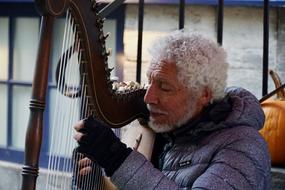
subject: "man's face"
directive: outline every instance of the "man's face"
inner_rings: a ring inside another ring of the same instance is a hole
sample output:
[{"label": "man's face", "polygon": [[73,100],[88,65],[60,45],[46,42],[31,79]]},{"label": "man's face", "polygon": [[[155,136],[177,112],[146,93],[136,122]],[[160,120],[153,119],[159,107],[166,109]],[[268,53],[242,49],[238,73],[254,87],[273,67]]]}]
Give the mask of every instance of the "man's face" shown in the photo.
[{"label": "man's face", "polygon": [[186,87],[179,82],[177,75],[177,69],[175,64],[171,62],[162,60],[159,64],[152,64],[149,69],[147,74],[149,81],[149,87],[145,95],[144,100],[147,105],[150,112],[150,120],[149,124],[152,129],[157,132],[167,132],[172,130],[180,126],[186,122],[192,117],[195,112],[196,108],[196,98],[191,98],[194,97]]}]

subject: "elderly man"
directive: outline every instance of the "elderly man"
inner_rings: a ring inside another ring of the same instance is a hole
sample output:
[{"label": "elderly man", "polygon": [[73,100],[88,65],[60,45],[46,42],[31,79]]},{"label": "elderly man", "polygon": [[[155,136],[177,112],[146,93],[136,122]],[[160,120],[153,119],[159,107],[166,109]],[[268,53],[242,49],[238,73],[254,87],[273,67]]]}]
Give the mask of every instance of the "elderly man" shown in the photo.
[{"label": "elderly man", "polygon": [[191,35],[184,31],[177,31],[157,40],[152,47],[151,51],[152,59],[147,74],[149,81],[149,85],[144,99],[150,112],[149,127],[157,133],[158,144],[151,163],[142,154],[128,147],[117,138],[109,127],[92,118],[86,119],[76,124],[75,128],[78,132],[75,137],[79,144],[78,150],[93,160],[97,161],[118,189],[138,190],[167,189],[239,189],[243,190],[264,189],[270,189],[270,159],[266,143],[257,131],[264,125],[264,115],[257,99],[249,92],[240,88],[230,88],[225,90],[228,66],[224,50],[216,44],[198,35]]}]

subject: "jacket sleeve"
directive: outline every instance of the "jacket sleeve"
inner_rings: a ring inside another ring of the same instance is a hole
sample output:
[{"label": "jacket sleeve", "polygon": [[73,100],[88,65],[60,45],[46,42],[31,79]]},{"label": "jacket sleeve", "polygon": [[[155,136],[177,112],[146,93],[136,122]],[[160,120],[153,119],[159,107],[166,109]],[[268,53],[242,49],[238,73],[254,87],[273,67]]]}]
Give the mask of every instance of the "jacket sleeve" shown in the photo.
[{"label": "jacket sleeve", "polygon": [[[167,178],[162,172],[155,168],[153,166],[143,155],[135,151],[132,152],[111,178],[112,182],[116,185],[118,189],[127,190],[174,190],[181,189],[210,190],[231,189],[254,190],[265,190],[270,189],[270,161],[269,154],[267,150],[267,146],[265,142],[256,130],[247,129],[243,130],[238,130],[239,134],[234,133],[228,136],[230,140],[225,144],[220,145],[212,156],[209,163],[199,163],[202,164],[208,164],[207,168],[194,182],[190,182],[188,187],[182,188],[173,181]],[[218,134],[215,138],[221,138]]]},{"label": "jacket sleeve", "polygon": [[133,151],[113,175],[111,179],[114,184],[118,189],[129,190],[135,190],[133,189],[142,190],[174,190],[179,189],[178,185],[171,180],[166,177],[162,172],[155,168],[153,166],[144,156],[136,151]]},{"label": "jacket sleeve", "polygon": [[213,157],[207,170],[199,177],[195,181],[191,189],[232,189],[255,190],[269,190],[271,182],[270,170],[271,166],[270,157],[267,149],[267,145],[263,139],[256,130],[252,129],[247,130],[240,130],[238,135],[233,135],[231,141],[225,145],[220,148]]}]

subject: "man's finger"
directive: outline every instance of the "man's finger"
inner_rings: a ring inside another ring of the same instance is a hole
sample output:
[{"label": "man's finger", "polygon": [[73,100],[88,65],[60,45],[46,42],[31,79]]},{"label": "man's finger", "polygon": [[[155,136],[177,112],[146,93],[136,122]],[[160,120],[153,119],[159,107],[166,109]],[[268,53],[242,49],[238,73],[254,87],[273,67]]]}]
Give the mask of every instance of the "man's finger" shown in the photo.
[{"label": "man's finger", "polygon": [[78,162],[78,166],[81,167],[85,167],[91,164],[92,162],[89,158],[85,157],[85,158],[79,160]]},{"label": "man's finger", "polygon": [[89,175],[87,174],[91,173],[92,169],[90,166],[86,166],[88,167],[85,167],[81,169],[80,170],[79,175]]},{"label": "man's finger", "polygon": [[76,132],[74,135],[74,139],[77,141],[79,141],[84,134],[80,133],[81,132]]},{"label": "man's finger", "polygon": [[85,121],[81,120],[74,125],[74,129],[77,131],[84,127],[84,122]]}]

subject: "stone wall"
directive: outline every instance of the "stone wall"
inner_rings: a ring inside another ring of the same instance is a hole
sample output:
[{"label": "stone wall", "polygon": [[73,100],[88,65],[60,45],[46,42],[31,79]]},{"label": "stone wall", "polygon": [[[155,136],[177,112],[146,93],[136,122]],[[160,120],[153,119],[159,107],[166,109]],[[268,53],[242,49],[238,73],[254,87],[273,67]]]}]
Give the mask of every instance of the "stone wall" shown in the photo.
[{"label": "stone wall", "polygon": [[[284,8],[281,8],[277,10],[278,19],[277,26],[279,26],[275,28],[277,28],[277,46],[276,61],[277,63],[275,69],[278,70],[282,74],[282,78],[285,79],[285,17]],[[283,81],[284,83],[284,80]]]},{"label": "stone wall", "polygon": [[[240,86],[245,88],[252,92],[259,98],[262,96],[262,69],[263,37],[263,11],[262,7],[224,7],[224,22],[223,45],[228,54],[228,59],[230,66],[228,74],[228,86]],[[170,5],[166,6],[161,6],[149,5],[145,7],[142,61],[142,84],[147,82],[145,74],[149,59],[148,49],[154,39],[178,28],[178,7]],[[284,17],[283,8],[271,8],[270,14],[269,61],[269,68],[277,71],[281,76],[285,82],[284,62],[285,56],[284,51],[285,32],[284,27]],[[124,38],[125,55],[124,72],[124,80],[135,80],[136,54],[137,56],[137,28],[138,22],[137,9],[137,5],[129,5],[127,8]],[[211,6],[187,6],[185,14],[185,29],[199,33],[211,39],[216,41],[216,8]],[[274,84],[269,76],[269,91],[274,90]]]}]

